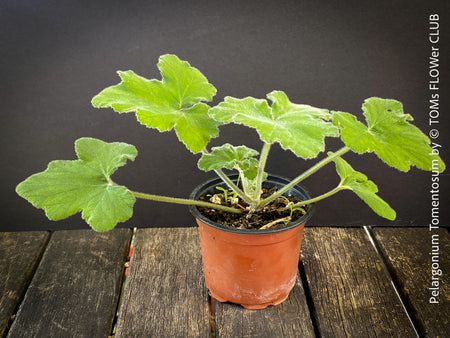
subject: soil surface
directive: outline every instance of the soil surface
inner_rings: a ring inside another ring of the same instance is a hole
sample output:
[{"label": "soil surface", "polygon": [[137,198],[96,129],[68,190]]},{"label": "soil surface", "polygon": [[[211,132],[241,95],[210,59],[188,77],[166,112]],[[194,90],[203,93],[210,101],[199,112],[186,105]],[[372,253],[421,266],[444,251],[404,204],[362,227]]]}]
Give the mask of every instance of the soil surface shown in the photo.
[{"label": "soil surface", "polygon": [[[307,206],[303,206],[301,210],[295,209],[291,211],[291,208],[287,207],[289,202],[296,203],[302,200],[291,195],[276,198],[274,201],[267,205],[261,210],[257,212],[250,212],[250,208],[246,202],[239,198],[233,199],[233,196],[227,195],[227,199],[223,193],[219,193],[212,196],[201,197],[200,200],[228,206],[241,209],[244,213],[238,214],[231,213],[220,210],[204,207],[198,207],[198,209],[204,216],[213,221],[226,226],[242,229],[263,229],[279,227],[296,220],[304,215],[307,210]],[[262,198],[266,198],[276,192],[276,187],[269,190],[263,189]]]}]

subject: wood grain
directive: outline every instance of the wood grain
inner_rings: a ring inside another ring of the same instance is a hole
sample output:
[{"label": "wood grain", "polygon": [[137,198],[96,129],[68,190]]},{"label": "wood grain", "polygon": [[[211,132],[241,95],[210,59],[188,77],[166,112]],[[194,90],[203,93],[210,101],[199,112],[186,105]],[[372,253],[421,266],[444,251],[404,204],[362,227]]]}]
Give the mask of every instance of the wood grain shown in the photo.
[{"label": "wood grain", "polygon": [[[396,282],[406,299],[422,335],[429,337],[450,337],[450,331],[450,254],[450,234],[444,229],[430,231],[428,228],[419,228],[374,228],[373,232],[379,244],[380,248],[387,258],[390,267]],[[438,281],[439,285],[437,290],[429,288],[436,288],[432,284],[432,256],[437,256],[438,261],[435,267],[443,271]],[[436,304],[429,301],[433,291],[440,294],[434,299],[440,302]],[[434,248],[432,234],[439,236],[434,238],[434,244],[438,246]]]},{"label": "wood grain", "polygon": [[370,242],[363,228],[305,228],[304,242],[302,250],[302,261],[306,274],[318,330],[322,337],[416,337],[415,332],[395,292],[388,274],[383,267],[381,258]]},{"label": "wood grain", "polygon": [[58,231],[52,234],[46,250],[9,333],[9,337],[34,337],[38,336],[65,337],[106,337],[110,335],[116,307],[121,287],[125,259],[131,237],[131,231],[127,229],[119,229],[104,233],[97,233],[91,230],[63,231]]},{"label": "wood grain", "polygon": [[207,290],[204,283],[199,240],[197,228],[160,228],[156,229],[137,229],[131,261],[124,292],[123,302],[120,308],[116,334],[117,337],[209,337],[211,332]]},{"label": "wood grain", "polygon": [[314,331],[304,291],[299,276],[297,276],[297,281],[287,300],[276,306],[270,306],[262,310],[248,310],[238,305],[233,304],[216,302],[216,328],[218,337],[315,337]]},{"label": "wood grain", "polygon": [[4,335],[10,322],[11,317],[18,308],[21,301],[36,269],[46,244],[49,237],[49,233],[44,231],[34,232],[13,232],[0,234],[0,297],[0,338]]}]

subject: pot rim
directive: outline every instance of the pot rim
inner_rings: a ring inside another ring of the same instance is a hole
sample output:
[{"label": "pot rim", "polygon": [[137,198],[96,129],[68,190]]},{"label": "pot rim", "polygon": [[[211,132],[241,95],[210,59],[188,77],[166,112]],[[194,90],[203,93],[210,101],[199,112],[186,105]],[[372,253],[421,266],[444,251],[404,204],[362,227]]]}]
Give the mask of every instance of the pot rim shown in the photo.
[{"label": "pot rim", "polygon": [[[315,209],[314,203],[308,205],[308,209],[305,215],[296,220],[285,225],[277,226],[279,227],[260,230],[256,229],[239,229],[225,226],[211,220],[202,214],[197,208],[197,206],[193,205],[189,206],[189,210],[194,217],[207,225],[222,231],[239,234],[257,235],[268,234],[272,234],[287,231],[303,224],[311,218]],[[226,185],[218,176],[205,181],[197,186],[190,195],[190,199],[198,200],[201,191],[206,190],[208,186],[222,185]],[[265,182],[277,181],[283,184],[288,184],[291,180],[278,175],[269,174]],[[306,188],[299,184],[298,184],[286,192],[288,193],[292,190],[296,190],[304,194],[309,199],[311,198],[311,194]],[[227,175],[231,180],[236,181],[239,175],[237,174]]]}]

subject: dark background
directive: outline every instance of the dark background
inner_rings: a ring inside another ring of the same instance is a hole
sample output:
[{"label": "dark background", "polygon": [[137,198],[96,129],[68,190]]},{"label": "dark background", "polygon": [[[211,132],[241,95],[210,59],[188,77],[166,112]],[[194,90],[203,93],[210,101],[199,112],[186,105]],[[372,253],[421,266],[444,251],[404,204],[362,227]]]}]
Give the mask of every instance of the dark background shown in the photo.
[{"label": "dark background", "polygon": [[[2,0],[0,4],[0,87],[2,176],[1,231],[87,227],[79,215],[57,222],[48,221],[41,210],[36,209],[15,194],[14,187],[32,173],[43,171],[50,160],[75,158],[73,143],[79,137],[88,136],[134,144],[140,151],[136,161],[120,169],[114,176],[115,181],[137,191],[186,197],[195,186],[213,175],[196,169],[198,155],[194,156],[179,142],[173,132],[161,134],[138,124],[133,114],[120,115],[109,109],[93,109],[90,103],[91,98],[105,87],[120,82],[115,70],[132,70],[148,78],[161,78],[156,64],[160,55],[172,52],[201,70],[218,91],[213,104],[220,102],[225,95],[263,97],[273,89],[284,90],[293,102],[356,113],[362,121],[361,104],[366,97],[377,96],[402,100],[406,112],[414,115],[416,124],[428,134],[428,100],[429,14],[440,14],[440,82],[440,136],[437,142],[443,145],[441,157],[449,165],[449,88],[448,79],[450,11],[446,1],[262,1],[138,1]],[[428,225],[431,217],[430,192],[431,174],[414,168],[405,174],[387,167],[372,154],[361,156],[348,153],[345,157],[358,170],[368,175],[379,187],[380,194],[397,212],[397,221],[390,222],[377,216],[351,192],[342,192],[318,204],[315,215],[308,225]],[[186,207],[137,200],[134,215],[124,226],[193,226],[194,222]],[[299,160],[292,153],[273,146],[266,171],[292,178],[316,162]],[[221,127],[221,137],[210,144],[215,145],[224,143],[243,144],[260,150],[261,144],[255,132],[240,126]],[[335,187],[339,180],[332,164],[303,182],[315,196]],[[444,172],[440,184],[440,225],[448,225],[449,187],[448,172]],[[327,150],[337,150],[342,144],[330,138]]]}]

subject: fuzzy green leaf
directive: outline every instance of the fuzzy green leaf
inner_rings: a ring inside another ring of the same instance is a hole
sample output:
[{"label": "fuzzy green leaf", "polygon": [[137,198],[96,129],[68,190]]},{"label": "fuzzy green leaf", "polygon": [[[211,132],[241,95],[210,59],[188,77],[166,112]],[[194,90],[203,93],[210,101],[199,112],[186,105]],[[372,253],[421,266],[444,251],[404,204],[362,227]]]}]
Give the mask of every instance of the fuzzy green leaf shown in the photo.
[{"label": "fuzzy green leaf", "polygon": [[218,147],[213,147],[211,153],[203,155],[198,162],[198,167],[202,170],[207,171],[225,168],[230,169],[240,169],[244,174],[244,176],[251,180],[255,178],[257,174],[258,160],[253,158],[259,154],[256,150],[243,146],[235,147],[228,143]]},{"label": "fuzzy green leaf", "polygon": [[119,222],[124,222],[131,217],[135,200],[134,196],[126,187],[116,185],[110,180],[110,176],[115,172],[117,168],[124,165],[127,160],[134,160],[138,153],[134,146],[124,143],[106,143],[100,140],[91,138],[80,138],[75,143],[75,149],[79,159],[72,161],[51,161],[46,170],[31,176],[17,186],[16,191],[20,196],[26,199],[36,207],[45,210],[47,217],[51,220],[59,220],[82,211],[82,217],[95,231],[106,231],[112,228]]},{"label": "fuzzy green leaf", "polygon": [[239,99],[227,97],[217,106],[210,109],[210,115],[215,119],[222,122],[232,122],[245,125],[256,129],[261,139],[267,143],[279,142],[284,149],[289,149],[294,152],[297,156],[304,158],[313,158],[317,156],[319,152],[323,151],[325,146],[324,139],[327,136],[339,136],[339,130],[326,120],[331,120],[331,116],[327,110],[317,108],[307,105],[300,105],[291,103],[285,93],[281,91],[273,91],[266,96],[273,102],[272,107],[269,106],[266,100],[257,99],[250,97]]},{"label": "fuzzy green leaf", "polygon": [[377,195],[378,189],[375,183],[369,180],[366,175],[356,171],[344,160],[339,157],[333,160],[336,166],[336,170],[341,179],[341,187],[345,189],[349,189],[356,193],[369,207],[379,215],[390,220],[394,220],[396,217],[395,211],[382,199]]},{"label": "fuzzy green leaf", "polygon": [[341,136],[344,143],[354,151],[358,153],[375,152],[379,158],[389,165],[394,167],[402,171],[408,171],[412,165],[424,170],[432,170],[433,163],[439,163],[438,171],[442,172],[446,167],[438,155],[433,153],[428,137],[424,134],[416,127],[408,122],[413,120],[412,116],[408,114],[404,114],[402,104],[396,100],[384,99],[374,97],[366,99],[362,107],[367,122],[367,126],[357,120],[355,116],[342,112],[333,112],[333,123],[341,129]]},{"label": "fuzzy green leaf", "polygon": [[195,153],[200,152],[213,137],[217,137],[219,133],[218,127],[219,123],[208,116],[209,106],[201,101],[211,101],[216,92],[215,87],[211,85],[203,74],[195,68],[190,66],[188,62],[182,61],[176,56],[168,54],[160,57],[158,65],[162,76],[162,81],[154,79],[149,80],[137,75],[133,71],[117,72],[122,80],[119,84],[105,89],[92,99],[93,107],[111,107],[119,113],[136,112],[137,119],[143,124],[151,128],[155,128],[162,132],[170,130],[174,128],[179,139],[185,144],[188,149]]}]

